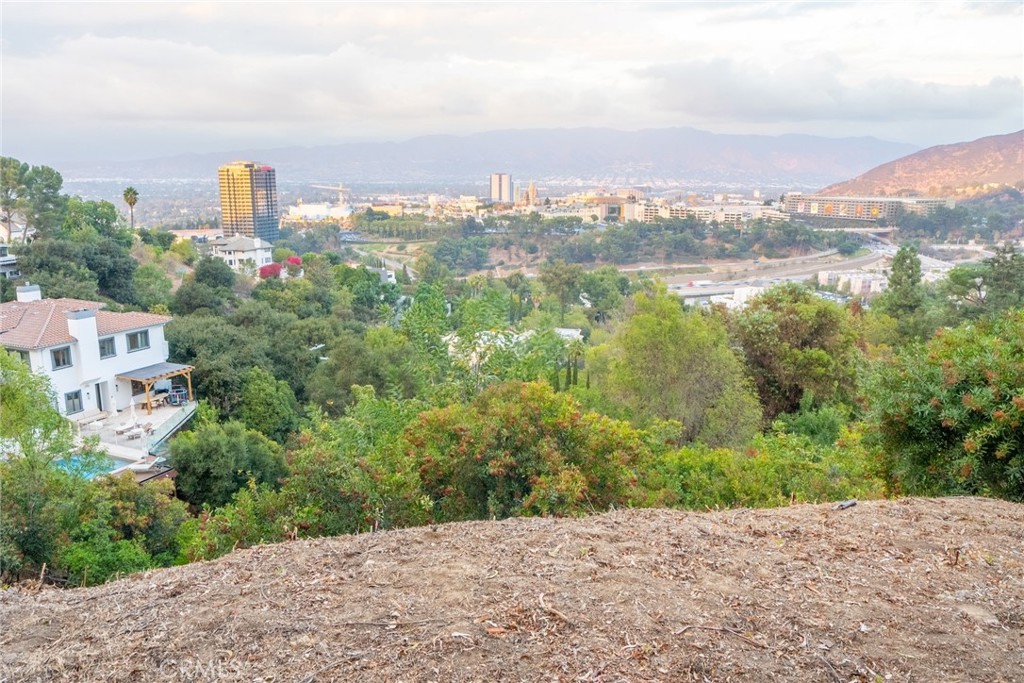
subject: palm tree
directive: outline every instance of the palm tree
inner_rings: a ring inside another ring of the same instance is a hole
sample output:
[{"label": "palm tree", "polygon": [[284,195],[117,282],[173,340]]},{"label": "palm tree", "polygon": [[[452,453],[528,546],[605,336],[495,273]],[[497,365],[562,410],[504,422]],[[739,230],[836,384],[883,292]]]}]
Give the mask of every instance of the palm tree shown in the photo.
[{"label": "palm tree", "polygon": [[131,223],[131,228],[134,232],[134,207],[138,199],[138,191],[133,187],[129,186],[124,190],[123,197],[124,200],[128,205],[130,209]]},{"label": "palm tree", "polygon": [[570,384],[575,387],[578,383],[578,371],[580,363],[587,351],[587,343],[582,339],[573,339],[567,346],[567,386]]}]

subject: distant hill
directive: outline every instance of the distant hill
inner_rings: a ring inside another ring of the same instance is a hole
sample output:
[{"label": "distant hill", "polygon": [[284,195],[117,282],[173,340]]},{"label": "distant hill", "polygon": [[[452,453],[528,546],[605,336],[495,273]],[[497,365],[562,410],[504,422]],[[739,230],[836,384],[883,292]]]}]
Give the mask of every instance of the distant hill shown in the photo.
[{"label": "distant hill", "polygon": [[494,131],[463,136],[437,135],[418,137],[402,142],[356,143],[326,146],[239,150],[223,153],[189,154],[141,161],[62,165],[61,169],[67,179],[121,178],[136,181],[146,179],[215,179],[218,165],[235,159],[253,159],[276,167],[279,181],[348,182],[388,181],[417,182],[483,182],[491,172],[510,172],[517,181],[583,178],[610,184],[654,184],[663,178],[687,182],[812,188],[850,176],[917,149],[910,145],[869,138],[834,139],[805,135],[765,136],[716,134],[690,128],[651,129],[629,132],[610,129],[582,128]]},{"label": "distant hill", "polygon": [[853,179],[826,187],[818,194],[834,196],[855,195],[902,195],[942,197],[970,196],[991,191],[999,186],[1024,183],[1024,130],[1004,135],[986,137],[970,142],[931,147],[879,166]]},{"label": "distant hill", "polygon": [[1023,505],[977,498],[864,501],[841,511],[830,505],[802,505],[770,510],[741,509],[702,513],[661,510],[623,510],[582,519],[539,518],[453,524],[260,546],[208,562],[146,572],[95,588],[63,590],[24,585],[0,591],[0,679],[15,681],[302,681],[307,682],[468,681],[837,681],[1020,681],[1024,666]]}]

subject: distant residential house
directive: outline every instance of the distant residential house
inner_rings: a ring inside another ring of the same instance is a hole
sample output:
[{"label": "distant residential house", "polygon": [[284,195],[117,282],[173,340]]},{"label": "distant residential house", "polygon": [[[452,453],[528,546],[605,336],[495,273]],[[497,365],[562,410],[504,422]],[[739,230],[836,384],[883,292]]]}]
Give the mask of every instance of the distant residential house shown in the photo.
[{"label": "distant residential house", "polygon": [[238,235],[215,239],[209,242],[211,257],[220,259],[235,271],[241,271],[249,267],[255,270],[272,262],[272,245],[268,242],[259,238],[254,238]]},{"label": "distant residential house", "polygon": [[566,342],[583,341],[584,337],[583,330],[580,328],[554,328],[555,333]]},{"label": "distant residential house", "polygon": [[9,279],[16,279],[21,275],[17,264],[17,259],[14,255],[10,253],[10,248],[8,244],[0,242],[0,278]]},{"label": "distant residential house", "polygon": [[377,274],[380,278],[382,284],[396,284],[397,280],[394,271],[389,270],[382,268],[367,268],[368,271]]},{"label": "distant residential house", "polygon": [[104,310],[105,303],[74,299],[44,299],[38,284],[17,287],[17,300],[0,304],[0,346],[17,355],[36,373],[47,376],[55,393],[59,412],[74,419],[100,413],[113,413],[138,403],[151,412],[154,385],[177,376],[186,378],[191,395],[191,366],[168,363],[168,346],[165,340],[164,327],[172,317],[139,312],[117,313]]}]

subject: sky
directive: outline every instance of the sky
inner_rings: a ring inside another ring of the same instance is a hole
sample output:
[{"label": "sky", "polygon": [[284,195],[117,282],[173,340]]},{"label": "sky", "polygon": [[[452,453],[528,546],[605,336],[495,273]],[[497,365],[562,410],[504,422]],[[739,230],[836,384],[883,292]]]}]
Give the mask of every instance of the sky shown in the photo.
[{"label": "sky", "polygon": [[838,137],[867,135],[926,147],[1010,132],[1024,127],[1024,2],[762,2],[730,3],[496,2],[492,3],[54,2],[0,0],[0,153],[33,163],[141,159],[187,153],[405,139],[427,134],[462,134],[503,129],[605,127],[627,130],[683,125],[723,133],[801,133]]}]

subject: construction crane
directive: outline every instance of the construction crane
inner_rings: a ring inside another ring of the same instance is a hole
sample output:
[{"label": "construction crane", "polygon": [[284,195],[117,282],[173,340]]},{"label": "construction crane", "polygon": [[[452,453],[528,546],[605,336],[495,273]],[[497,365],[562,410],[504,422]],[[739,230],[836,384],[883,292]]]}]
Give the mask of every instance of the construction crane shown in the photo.
[{"label": "construction crane", "polygon": [[330,190],[338,192],[338,205],[348,205],[345,196],[347,190],[340,181],[337,186],[329,186],[314,184],[310,186],[314,188]]}]

